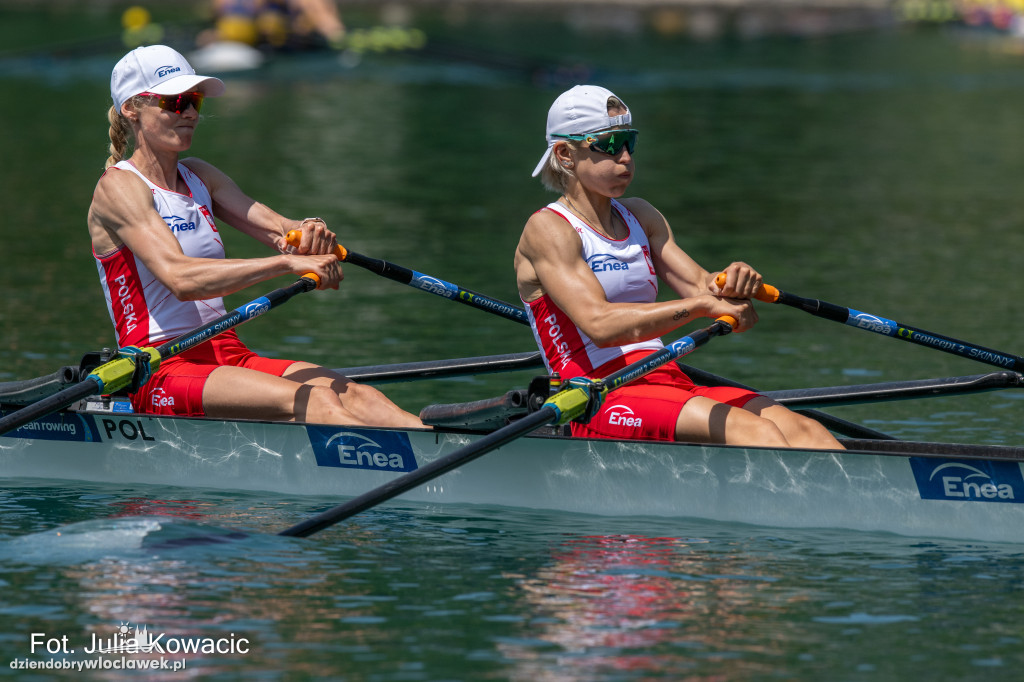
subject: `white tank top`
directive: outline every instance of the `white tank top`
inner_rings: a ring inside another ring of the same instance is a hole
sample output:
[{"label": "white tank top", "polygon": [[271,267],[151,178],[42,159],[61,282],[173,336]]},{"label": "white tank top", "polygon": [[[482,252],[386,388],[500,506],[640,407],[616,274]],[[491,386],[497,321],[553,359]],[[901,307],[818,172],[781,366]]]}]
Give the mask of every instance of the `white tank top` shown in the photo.
[{"label": "white tank top", "polygon": [[[608,302],[646,303],[655,301],[658,293],[658,282],[646,234],[636,217],[618,201],[612,199],[612,205],[629,229],[629,235],[621,240],[613,240],[599,233],[557,201],[545,208],[559,214],[575,229],[582,241],[581,256],[588,264],[603,288]],[[558,372],[564,379],[591,374],[595,369],[632,351],[647,349],[653,351],[664,347],[659,338],[621,346],[599,347],[545,294],[525,306],[537,342],[544,355],[548,371]]]},{"label": "white tank top", "polygon": [[[114,252],[100,256],[94,253],[102,286],[120,347],[156,345],[196,328],[226,313],[222,297],[198,301],[179,301],[146,267],[125,244]],[[190,191],[186,195],[155,185],[126,159],[111,167],[133,172],[145,181],[152,191],[154,206],[178,241],[187,256],[201,258],[225,258],[225,252],[211,212],[212,200],[208,190],[200,178],[179,162],[178,171]]]}]

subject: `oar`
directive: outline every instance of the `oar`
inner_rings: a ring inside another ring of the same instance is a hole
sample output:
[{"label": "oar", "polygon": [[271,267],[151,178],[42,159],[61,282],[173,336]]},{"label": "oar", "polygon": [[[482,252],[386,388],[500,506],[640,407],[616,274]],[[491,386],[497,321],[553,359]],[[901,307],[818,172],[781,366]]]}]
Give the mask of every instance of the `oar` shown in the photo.
[{"label": "oar", "polygon": [[583,415],[591,408],[596,410],[608,393],[672,360],[692,352],[713,337],[730,333],[736,323],[732,317],[722,316],[708,327],[696,331],[621,369],[602,380],[574,382],[548,399],[539,410],[485,436],[476,442],[440,458],[414,471],[403,475],[362,495],[282,531],[278,535],[305,537],[397,496],[482,456],[547,424],[564,424]]},{"label": "oar", "polygon": [[[523,309],[504,302],[463,288],[443,280],[416,272],[389,262],[368,257],[348,250],[341,245],[337,245],[334,252],[341,262],[349,262],[398,282],[493,313],[525,325],[529,325],[528,317]],[[805,414],[830,428],[846,435],[869,438],[891,438],[883,433],[816,411],[806,410]],[[286,236],[286,241],[293,246],[298,246],[301,240],[301,232],[291,230]],[[351,377],[358,381],[360,377]],[[339,372],[347,375],[343,370]]]},{"label": "oar", "polygon": [[881,383],[769,391],[762,394],[794,409],[808,405],[821,406],[847,405],[978,393],[1024,387],[1024,375],[1007,370],[979,375],[975,375]]},{"label": "oar", "polygon": [[[354,264],[392,280],[432,294],[490,312],[524,324],[529,324],[525,311],[516,306],[461,287],[457,285],[432,276],[423,274],[389,262],[369,257],[347,250],[343,245],[337,245],[333,253],[340,261]],[[286,235],[287,243],[297,247],[301,239],[301,232],[294,230]]]},{"label": "oar", "polygon": [[130,386],[138,370],[142,374],[140,384],[166,359],[177,355],[210,339],[240,324],[260,316],[296,295],[316,288],[318,281],[316,275],[309,273],[287,287],[277,289],[238,308],[194,330],[156,347],[121,349],[118,357],[99,366],[79,383],[62,390],[40,401],[0,418],[0,436],[32,421],[57,411],[77,401],[96,394],[112,393]]},{"label": "oar", "polygon": [[438,360],[342,368],[331,370],[355,381],[363,383],[380,383],[449,377],[470,374],[496,373],[529,369],[543,367],[543,360],[539,351]]},{"label": "oar", "polygon": [[[1006,369],[1024,371],[1024,358],[1005,352],[988,348],[907,325],[882,317],[814,299],[806,298],[782,291],[771,285],[762,284],[755,297],[764,302],[779,303],[800,309],[813,315],[883,335],[895,338]],[[725,286],[724,272],[715,279],[719,286]]]},{"label": "oar", "polygon": [[[857,423],[851,422],[821,411],[812,409],[796,409],[795,411],[818,422],[830,430],[848,437],[864,439],[871,439],[894,440],[893,436]],[[769,394],[741,383],[715,375],[711,373],[694,367],[679,363],[683,371],[694,381],[702,385],[715,386],[719,385],[734,387],[761,393],[773,397]]]}]

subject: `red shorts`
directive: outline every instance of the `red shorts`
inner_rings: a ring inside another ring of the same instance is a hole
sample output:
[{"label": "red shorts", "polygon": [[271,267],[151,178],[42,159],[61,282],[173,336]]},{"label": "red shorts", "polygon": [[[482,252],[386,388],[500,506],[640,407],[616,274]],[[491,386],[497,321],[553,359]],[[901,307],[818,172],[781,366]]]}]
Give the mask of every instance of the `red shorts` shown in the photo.
[{"label": "red shorts", "polygon": [[[569,422],[573,437],[634,439],[671,441],[675,439],[676,424],[682,407],[691,397],[700,396],[736,407],[741,407],[760,394],[748,390],[723,386],[715,387],[698,386],[672,361],[609,393],[601,408],[588,423]],[[603,377],[649,354],[646,350],[627,354],[626,358],[608,363],[592,373],[592,377]]]},{"label": "red shorts", "polygon": [[143,413],[185,416],[205,416],[202,398],[205,384],[212,370],[224,365],[243,367],[280,377],[296,361],[290,360],[264,358],[254,353],[243,344],[233,330],[228,330],[214,338],[182,353],[165,360],[138,392],[130,395],[134,410]]}]

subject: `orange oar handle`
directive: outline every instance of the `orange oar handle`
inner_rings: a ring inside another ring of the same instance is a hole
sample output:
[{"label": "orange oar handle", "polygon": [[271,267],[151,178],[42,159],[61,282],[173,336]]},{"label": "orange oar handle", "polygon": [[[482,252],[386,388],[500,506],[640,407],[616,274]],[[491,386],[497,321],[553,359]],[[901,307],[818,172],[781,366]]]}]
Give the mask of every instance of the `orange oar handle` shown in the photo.
[{"label": "orange oar handle", "polygon": [[[286,234],[285,239],[288,244],[294,247],[300,246],[301,240],[301,230],[292,230]],[[347,249],[338,243],[332,253],[340,260],[344,262],[348,256]]]},{"label": "orange oar handle", "polygon": [[723,322],[727,324],[734,329],[738,326],[738,321],[733,317],[729,315],[724,315],[717,318],[716,321]]},{"label": "orange oar handle", "polygon": [[[300,246],[301,240],[301,230],[292,230],[286,234],[285,239],[288,244],[294,247]],[[339,244],[334,249],[333,254],[341,261],[345,261],[347,257],[347,252],[345,248]],[[310,272],[303,275],[304,278],[310,279],[316,283],[318,288],[320,284],[320,278],[314,273]]]},{"label": "orange oar handle", "polygon": [[[758,300],[770,303],[774,303],[778,301],[780,294],[779,290],[774,286],[762,283],[759,289],[756,293],[754,297]],[[716,277],[715,282],[720,287],[724,287],[728,278],[724,272],[720,272]]]}]

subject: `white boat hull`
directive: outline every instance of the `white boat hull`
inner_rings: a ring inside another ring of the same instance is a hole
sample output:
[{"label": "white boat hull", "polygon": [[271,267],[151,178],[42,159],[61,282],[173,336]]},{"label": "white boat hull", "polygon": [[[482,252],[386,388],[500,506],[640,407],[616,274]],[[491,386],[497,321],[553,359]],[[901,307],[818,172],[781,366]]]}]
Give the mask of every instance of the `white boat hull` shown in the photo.
[{"label": "white boat hull", "polygon": [[[1008,448],[986,459],[974,453],[940,455],[920,443],[915,456],[893,452],[830,452],[572,439],[535,436],[518,440],[406,493],[403,498],[432,503],[478,503],[619,516],[634,515],[699,518],[774,526],[839,528],[992,541],[1024,542],[1024,483],[1017,449]],[[474,441],[476,436],[452,432],[402,431],[243,421],[147,417],[133,414],[59,413],[0,438],[0,475],[7,479],[38,478],[268,491],[352,498]]]}]

